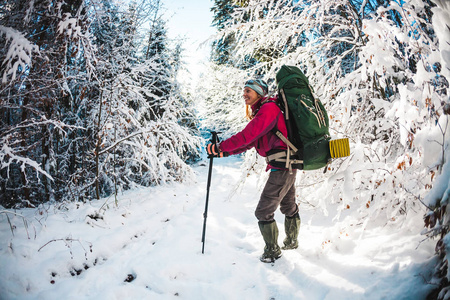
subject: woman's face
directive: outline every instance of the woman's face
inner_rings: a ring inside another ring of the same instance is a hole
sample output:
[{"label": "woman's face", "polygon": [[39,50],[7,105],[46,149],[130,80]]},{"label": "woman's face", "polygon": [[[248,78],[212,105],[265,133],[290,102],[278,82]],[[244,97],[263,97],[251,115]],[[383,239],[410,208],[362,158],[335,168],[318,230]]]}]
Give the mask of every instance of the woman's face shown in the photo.
[{"label": "woman's face", "polygon": [[257,93],[252,89],[248,87],[246,87],[245,86],[243,95],[245,102],[245,104],[248,105],[252,106],[254,104],[259,100],[260,96],[258,93]]}]

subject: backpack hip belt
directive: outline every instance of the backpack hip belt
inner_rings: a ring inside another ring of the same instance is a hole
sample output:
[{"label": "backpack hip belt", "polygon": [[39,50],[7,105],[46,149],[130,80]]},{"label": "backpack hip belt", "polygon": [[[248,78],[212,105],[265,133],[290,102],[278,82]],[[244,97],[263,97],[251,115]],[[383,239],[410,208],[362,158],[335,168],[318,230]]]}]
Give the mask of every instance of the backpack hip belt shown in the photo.
[{"label": "backpack hip belt", "polygon": [[[282,151],[268,156],[265,158],[267,163],[276,162],[286,162],[290,165],[295,164],[302,164],[303,162],[303,160],[295,159],[291,158],[287,155],[287,151]],[[288,168],[290,167],[292,166],[288,166]]]},{"label": "backpack hip belt", "polygon": [[292,169],[303,169],[303,161],[297,157],[297,152],[293,152],[289,147],[285,150],[277,149],[270,151],[265,159],[267,163],[274,167],[276,167],[288,169],[292,175]]}]

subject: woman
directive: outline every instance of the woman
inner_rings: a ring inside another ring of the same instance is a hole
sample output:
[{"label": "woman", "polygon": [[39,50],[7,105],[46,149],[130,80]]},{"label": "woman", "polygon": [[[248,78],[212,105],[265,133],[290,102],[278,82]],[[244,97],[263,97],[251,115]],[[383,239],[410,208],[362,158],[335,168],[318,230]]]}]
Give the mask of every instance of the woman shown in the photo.
[{"label": "woman", "polygon": [[[283,115],[276,103],[276,98],[267,98],[268,86],[263,80],[250,80],[245,83],[243,96],[247,107],[247,114],[251,121],[242,131],[218,144],[207,144],[207,153],[219,157],[229,154],[238,154],[254,147],[261,156],[266,157],[270,151],[287,149],[286,144],[271,131],[276,128],[287,138],[287,130]],[[259,201],[255,213],[265,244],[264,252],[260,258],[261,262],[272,262],[281,257],[281,250],[278,244],[278,228],[273,216],[279,205],[281,211],[285,216],[285,226],[286,236],[282,250],[298,248],[298,236],[300,225],[299,209],[295,201],[295,184],[296,170],[290,171],[286,169],[272,166],[269,162],[266,171],[270,170],[270,174]],[[251,106],[251,114],[248,109]]]}]

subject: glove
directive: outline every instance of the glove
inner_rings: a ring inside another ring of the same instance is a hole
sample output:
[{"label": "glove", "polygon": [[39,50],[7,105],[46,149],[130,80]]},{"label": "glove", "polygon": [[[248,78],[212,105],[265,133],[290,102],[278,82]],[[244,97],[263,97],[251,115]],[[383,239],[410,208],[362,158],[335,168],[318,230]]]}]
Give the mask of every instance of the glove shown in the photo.
[{"label": "glove", "polygon": [[218,144],[213,144],[211,143],[207,145],[206,150],[209,155],[216,156],[218,155],[220,151],[218,146],[216,145]]},{"label": "glove", "polygon": [[211,143],[207,145],[206,150],[209,156],[216,157],[220,158],[229,156],[229,153],[227,152],[221,152],[218,147],[217,144],[213,144]]}]

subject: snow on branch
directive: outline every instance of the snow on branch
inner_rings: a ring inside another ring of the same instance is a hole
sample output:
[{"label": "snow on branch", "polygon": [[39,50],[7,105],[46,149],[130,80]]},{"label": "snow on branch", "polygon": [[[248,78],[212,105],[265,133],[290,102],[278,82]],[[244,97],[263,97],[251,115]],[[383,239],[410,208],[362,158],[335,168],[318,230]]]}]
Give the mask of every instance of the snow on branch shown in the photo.
[{"label": "snow on branch", "polygon": [[66,34],[68,38],[72,38],[75,39],[82,35],[82,29],[78,24],[79,20],[76,18],[71,17],[70,13],[65,13],[63,19],[58,25],[58,33],[61,34]]},{"label": "snow on branch", "polygon": [[6,84],[9,76],[11,76],[11,81],[14,81],[19,73],[25,72],[26,68],[30,66],[32,62],[32,52],[39,52],[39,49],[37,45],[33,45],[23,34],[13,28],[7,27],[0,25],[0,38],[4,35],[6,40],[5,47],[9,42],[9,47],[2,65],[5,68],[3,72],[2,81],[3,84]]},{"label": "snow on branch", "polygon": [[1,136],[5,136],[16,130],[21,129],[25,129],[31,127],[42,126],[47,125],[52,125],[63,133],[64,136],[68,135],[67,134],[66,130],[63,129],[66,128],[74,130],[77,129],[83,130],[85,129],[84,127],[64,124],[63,122],[56,120],[48,120],[45,116],[41,116],[42,120],[38,121],[33,118],[30,119],[25,121],[2,133]]},{"label": "snow on branch", "polygon": [[[37,162],[25,157],[19,155],[8,145],[8,141],[10,136],[6,136],[1,139],[2,148],[0,150],[0,164],[1,162],[0,170],[7,168],[7,173],[8,173],[7,177],[9,178],[9,173],[10,165],[15,162],[20,165],[21,172],[26,175],[25,171],[27,166],[33,168],[36,172],[44,175],[48,178],[53,181],[52,176],[45,171]],[[39,176],[37,176],[37,177],[39,181]]]}]

